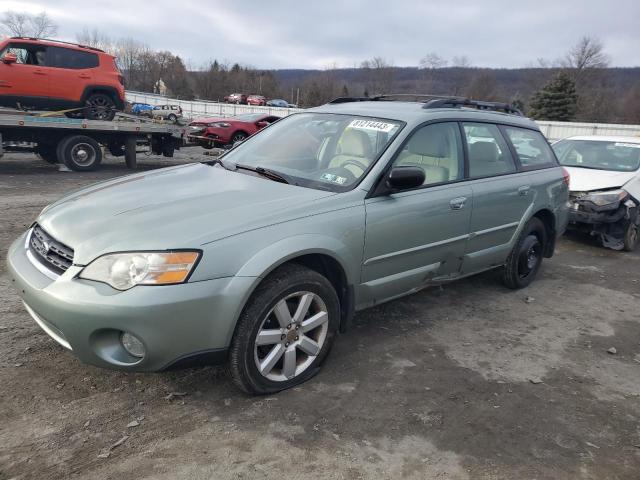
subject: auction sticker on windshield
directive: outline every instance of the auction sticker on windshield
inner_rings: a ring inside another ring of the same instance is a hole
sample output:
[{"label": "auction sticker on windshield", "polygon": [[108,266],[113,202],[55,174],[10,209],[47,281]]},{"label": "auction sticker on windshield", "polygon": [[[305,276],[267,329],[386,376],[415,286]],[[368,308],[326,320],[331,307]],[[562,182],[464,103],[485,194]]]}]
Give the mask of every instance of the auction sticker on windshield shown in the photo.
[{"label": "auction sticker on windshield", "polygon": [[369,120],[364,120],[358,119],[351,122],[348,127],[356,129],[371,130],[379,132],[389,133],[396,125],[391,123]]}]

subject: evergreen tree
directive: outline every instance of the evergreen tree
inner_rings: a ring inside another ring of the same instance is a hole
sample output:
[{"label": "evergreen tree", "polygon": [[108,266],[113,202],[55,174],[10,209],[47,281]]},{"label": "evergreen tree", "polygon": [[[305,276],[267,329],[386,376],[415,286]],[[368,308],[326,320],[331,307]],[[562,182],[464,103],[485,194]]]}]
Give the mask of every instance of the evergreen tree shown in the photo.
[{"label": "evergreen tree", "polygon": [[562,72],[557,75],[546,85],[532,96],[529,107],[529,113],[532,118],[541,120],[562,121],[570,121],[574,118],[577,108],[577,95],[574,81],[565,73]]}]

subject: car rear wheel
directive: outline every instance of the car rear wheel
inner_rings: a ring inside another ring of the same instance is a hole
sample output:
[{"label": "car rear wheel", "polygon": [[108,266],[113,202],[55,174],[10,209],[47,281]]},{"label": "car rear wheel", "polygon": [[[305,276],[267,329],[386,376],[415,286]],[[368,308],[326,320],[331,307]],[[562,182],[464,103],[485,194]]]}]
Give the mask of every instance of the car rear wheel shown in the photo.
[{"label": "car rear wheel", "polygon": [[86,101],[85,114],[86,118],[92,120],[96,120],[111,121],[115,117],[116,109],[115,103],[109,95],[101,93],[96,93],[89,96]]},{"label": "car rear wheel", "polygon": [[626,230],[624,238],[623,249],[629,252],[635,251],[638,245],[639,241],[639,226],[633,223],[630,223]]},{"label": "car rear wheel", "polygon": [[240,142],[246,139],[248,136],[246,133],[242,132],[235,132],[231,139],[232,143],[233,144],[237,142]]},{"label": "car rear wheel", "polygon": [[519,289],[528,286],[535,278],[541,265],[544,255],[544,247],[546,244],[546,232],[543,222],[534,216],[525,226],[519,236],[513,249],[508,258],[503,271],[503,281],[507,287],[514,289]]},{"label": "car rear wheel", "polygon": [[175,123],[177,120],[177,116],[175,114],[171,114],[167,117],[170,122]]},{"label": "car rear wheel", "polygon": [[81,135],[73,135],[64,139],[58,144],[57,151],[57,156],[69,169],[77,171],[88,171],[95,170],[100,164],[102,160],[102,151],[100,145],[93,139],[87,136]]},{"label": "car rear wheel", "polygon": [[302,383],[315,375],[329,352],[339,325],[340,308],[338,297],[332,285],[325,277],[314,271],[299,265],[290,264],[281,267],[267,277],[250,298],[241,315],[231,344],[229,365],[233,380],[246,393],[261,394],[273,393]]}]

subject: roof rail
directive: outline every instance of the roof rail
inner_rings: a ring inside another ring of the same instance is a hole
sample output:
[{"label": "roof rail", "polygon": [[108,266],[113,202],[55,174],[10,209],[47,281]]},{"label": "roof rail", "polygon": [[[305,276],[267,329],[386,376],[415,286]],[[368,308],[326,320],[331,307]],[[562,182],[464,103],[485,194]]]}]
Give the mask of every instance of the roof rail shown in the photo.
[{"label": "roof rail", "polygon": [[512,105],[506,103],[471,100],[465,97],[443,95],[404,93],[396,94],[384,94],[367,97],[339,97],[329,102],[329,104],[337,104],[354,102],[373,101],[394,101],[395,99],[420,98],[424,109],[441,108],[455,108],[466,107],[475,108],[479,110],[498,111],[515,115],[524,116],[520,110]]},{"label": "roof rail", "polygon": [[105,53],[104,50],[98,48],[76,43],[59,40],[55,39],[43,38],[23,36],[19,36],[17,37],[12,37],[9,39],[44,41],[69,45]]},{"label": "roof rail", "polygon": [[479,110],[500,111],[509,114],[524,116],[521,110],[514,106],[507,103],[471,100],[467,98],[455,97],[444,97],[446,98],[435,99],[425,102],[423,109],[442,108],[451,108],[468,107],[475,108]]}]

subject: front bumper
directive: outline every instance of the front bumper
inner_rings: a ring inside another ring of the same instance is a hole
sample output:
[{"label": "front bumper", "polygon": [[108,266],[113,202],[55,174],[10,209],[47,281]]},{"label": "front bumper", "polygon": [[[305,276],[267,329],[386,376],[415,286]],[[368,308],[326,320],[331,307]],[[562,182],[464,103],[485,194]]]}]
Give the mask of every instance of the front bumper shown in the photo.
[{"label": "front bumper", "polygon": [[[56,341],[73,352],[83,362],[102,367],[134,371],[155,371],[162,370],[196,357],[205,356],[209,359],[224,360],[238,316],[255,281],[254,277],[232,277],[168,286],[138,286],[126,291],[118,291],[105,284],[75,278],[82,267],[73,266],[55,280],[44,274],[26,255],[24,234],[10,246],[7,261],[9,277],[36,322]],[[133,334],[144,343],[145,356],[141,359],[129,355],[119,342],[122,331]]]}]

